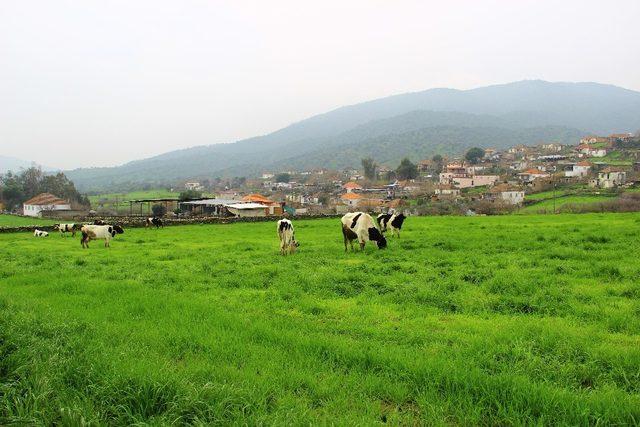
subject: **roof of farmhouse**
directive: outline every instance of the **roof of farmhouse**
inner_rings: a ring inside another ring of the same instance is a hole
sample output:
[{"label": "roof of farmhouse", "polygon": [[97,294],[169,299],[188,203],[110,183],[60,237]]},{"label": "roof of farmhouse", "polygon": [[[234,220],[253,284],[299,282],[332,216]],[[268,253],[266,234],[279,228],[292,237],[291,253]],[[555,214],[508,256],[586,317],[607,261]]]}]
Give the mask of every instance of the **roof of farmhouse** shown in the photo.
[{"label": "roof of farmhouse", "polygon": [[42,193],[24,202],[25,205],[68,205],[68,202],[56,196],[49,193]]},{"label": "roof of farmhouse", "polygon": [[264,204],[254,203],[238,203],[237,201],[234,203],[224,205],[229,208],[244,210],[247,209],[265,209],[265,205]]},{"label": "roof of farmhouse", "polygon": [[213,198],[211,199],[196,200],[186,201],[181,204],[192,205],[196,205],[213,206],[231,204],[235,204],[239,202],[238,200],[237,200]]}]

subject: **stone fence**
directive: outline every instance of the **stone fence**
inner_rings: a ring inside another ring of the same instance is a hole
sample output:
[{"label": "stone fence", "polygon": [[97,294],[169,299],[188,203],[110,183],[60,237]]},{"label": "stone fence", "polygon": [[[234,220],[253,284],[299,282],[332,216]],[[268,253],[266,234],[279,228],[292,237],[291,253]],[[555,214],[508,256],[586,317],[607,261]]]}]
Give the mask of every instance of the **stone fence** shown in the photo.
[{"label": "stone fence", "polygon": [[[230,217],[226,218],[209,216],[210,217],[170,218],[163,218],[164,226],[207,224],[228,224],[240,222],[266,222],[277,221],[281,216],[253,217],[246,217],[240,218]],[[92,224],[97,218],[108,224],[117,224],[127,228],[137,228],[145,226],[145,217],[136,216],[100,217],[97,216],[93,217],[83,217],[61,222],[91,223]],[[0,233],[19,232],[32,232],[36,229],[47,231],[53,231],[53,225],[27,225],[23,226],[8,226],[0,227]],[[316,214],[314,215],[306,215],[296,216],[292,218],[300,220],[334,218],[339,218],[343,215],[333,214]]]}]

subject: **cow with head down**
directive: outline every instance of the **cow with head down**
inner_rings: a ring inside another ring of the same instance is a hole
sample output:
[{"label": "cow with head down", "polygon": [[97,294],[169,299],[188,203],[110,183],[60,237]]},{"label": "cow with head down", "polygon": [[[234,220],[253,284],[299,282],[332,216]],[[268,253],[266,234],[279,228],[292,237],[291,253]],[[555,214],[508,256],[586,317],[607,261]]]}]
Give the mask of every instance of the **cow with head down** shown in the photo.
[{"label": "cow with head down", "polygon": [[345,252],[347,252],[347,243],[350,243],[352,251],[353,249],[353,240],[358,240],[361,250],[363,250],[367,241],[374,241],[379,249],[383,249],[387,247],[387,242],[385,238],[376,226],[371,216],[362,212],[346,213],[341,219],[343,236],[344,238]]},{"label": "cow with head down", "polygon": [[92,240],[105,240],[104,247],[110,247],[110,240],[114,238],[118,234],[123,234],[124,232],[123,228],[118,225],[84,225],[81,229],[82,233],[81,244],[83,248],[88,248],[88,243]]},{"label": "cow with head down", "polygon": [[56,230],[60,232],[61,237],[65,236],[65,233],[71,233],[73,238],[74,237],[75,237],[77,231],[79,231],[82,225],[80,224],[70,223],[66,223],[68,224],[56,224],[52,227]]}]

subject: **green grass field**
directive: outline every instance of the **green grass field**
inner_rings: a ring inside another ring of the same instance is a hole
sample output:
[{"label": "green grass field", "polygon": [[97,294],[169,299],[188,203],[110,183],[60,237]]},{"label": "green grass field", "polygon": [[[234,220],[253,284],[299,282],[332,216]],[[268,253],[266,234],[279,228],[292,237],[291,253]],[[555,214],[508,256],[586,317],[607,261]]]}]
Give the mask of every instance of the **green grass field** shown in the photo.
[{"label": "green grass field", "polygon": [[588,214],[580,215],[467,217],[409,217],[400,240],[391,238],[387,251],[368,247],[364,253],[343,253],[339,220],[295,221],[300,251],[291,257],[279,256],[274,222],[170,227],[158,230],[130,229],[113,241],[110,250],[93,241],[89,250],[81,250],[78,238],[34,239],[29,233],[0,234],[0,424],[181,424],[185,423],[264,424],[320,424],[573,425],[631,425],[640,423],[640,265],[638,261],[640,214]]},{"label": "green grass field", "polygon": [[[601,195],[581,195],[561,197],[557,197],[555,200],[556,213],[568,205],[573,205],[595,203],[612,200],[612,195],[603,194]],[[532,214],[541,213],[553,213],[554,200],[544,200],[544,201],[523,207],[518,210],[518,213]]]},{"label": "green grass field", "polygon": [[28,226],[33,225],[50,225],[61,221],[52,220],[48,219],[25,217],[21,216],[4,214],[0,214],[0,227]]}]

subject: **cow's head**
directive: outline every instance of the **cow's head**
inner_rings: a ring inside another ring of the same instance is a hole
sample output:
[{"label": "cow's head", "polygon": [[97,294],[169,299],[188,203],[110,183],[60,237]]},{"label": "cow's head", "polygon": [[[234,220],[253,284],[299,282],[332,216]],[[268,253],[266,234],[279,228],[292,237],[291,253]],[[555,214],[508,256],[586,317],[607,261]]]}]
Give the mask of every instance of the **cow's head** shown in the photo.
[{"label": "cow's head", "polygon": [[53,230],[60,230],[60,224],[54,224],[53,226]]},{"label": "cow's head", "polygon": [[119,225],[114,225],[113,227],[113,231],[117,234],[122,234],[124,233],[124,229]]},{"label": "cow's head", "polygon": [[380,232],[377,228],[373,227],[372,227],[368,229],[369,236],[369,240],[374,241],[375,241],[379,249],[383,249],[387,247],[387,243],[386,239]]},{"label": "cow's head", "polygon": [[402,228],[401,227],[406,217],[403,213],[401,213],[397,215],[393,221],[393,225],[398,228]]}]

